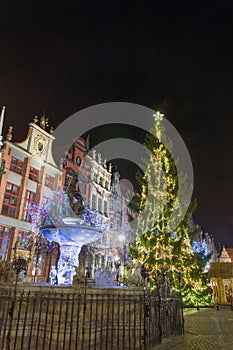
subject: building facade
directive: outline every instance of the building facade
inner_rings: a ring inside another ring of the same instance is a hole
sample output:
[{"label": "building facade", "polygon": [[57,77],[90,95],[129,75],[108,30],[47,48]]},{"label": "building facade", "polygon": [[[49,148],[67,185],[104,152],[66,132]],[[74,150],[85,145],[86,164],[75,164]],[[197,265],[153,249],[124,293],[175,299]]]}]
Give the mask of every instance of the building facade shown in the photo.
[{"label": "building facade", "polygon": [[[2,145],[1,152],[1,158],[4,165],[4,172],[1,176],[0,197],[0,256],[2,260],[12,260],[15,254],[19,255],[29,261],[31,252],[28,245],[31,238],[33,229],[30,220],[29,210],[29,205],[37,202],[42,203],[43,197],[54,191],[61,189],[62,183],[62,172],[55,163],[52,154],[52,144],[54,139],[52,127],[48,131],[48,119],[43,116],[41,118],[35,117],[32,123],[29,123],[27,138],[21,142],[14,142],[12,132],[14,128],[10,127],[5,141],[2,141],[2,135],[1,138]],[[1,126],[3,122],[4,114],[2,110],[1,119]],[[44,274],[40,268],[39,274]],[[32,262],[32,273],[33,271],[33,260]],[[43,265],[43,261],[41,261],[41,268]]]},{"label": "building facade", "polygon": [[119,185],[120,173],[112,173],[112,164],[107,165],[102,155],[93,150],[89,151],[89,139],[78,138],[67,151],[59,166],[55,163],[52,153],[52,145],[54,140],[53,129],[48,126],[48,119],[43,116],[39,118],[35,116],[33,122],[29,123],[27,137],[21,142],[14,142],[13,137],[13,128],[10,126],[5,141],[1,135],[5,112],[3,107],[0,122],[1,171],[0,181],[0,259],[10,261],[19,256],[27,262],[28,269],[27,273],[36,281],[49,281],[49,276],[52,265],[56,265],[59,252],[59,246],[50,242],[46,242],[32,225],[29,212],[29,204],[42,203],[44,196],[50,196],[53,191],[64,190],[68,193],[74,213],[79,216],[87,208],[98,213],[110,227],[108,236],[107,231],[100,240],[93,245],[84,248],[87,258],[85,262],[86,267],[91,271],[94,278],[94,271],[98,269],[104,270],[109,264],[109,257],[114,249],[116,242],[112,241],[112,237],[119,237],[127,220],[127,210],[123,209],[126,205],[126,200]]}]

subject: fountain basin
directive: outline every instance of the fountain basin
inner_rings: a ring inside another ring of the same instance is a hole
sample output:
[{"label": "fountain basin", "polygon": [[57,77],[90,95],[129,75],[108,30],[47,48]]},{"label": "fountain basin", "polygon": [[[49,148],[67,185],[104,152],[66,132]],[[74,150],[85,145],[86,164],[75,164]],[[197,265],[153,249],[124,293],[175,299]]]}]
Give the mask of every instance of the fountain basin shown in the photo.
[{"label": "fountain basin", "polygon": [[48,240],[56,242],[60,244],[62,242],[73,242],[77,243],[80,247],[83,245],[90,243],[99,239],[104,233],[93,226],[85,226],[79,218],[68,217],[63,219],[64,224],[59,225],[55,228],[47,227],[43,227],[40,231]]}]

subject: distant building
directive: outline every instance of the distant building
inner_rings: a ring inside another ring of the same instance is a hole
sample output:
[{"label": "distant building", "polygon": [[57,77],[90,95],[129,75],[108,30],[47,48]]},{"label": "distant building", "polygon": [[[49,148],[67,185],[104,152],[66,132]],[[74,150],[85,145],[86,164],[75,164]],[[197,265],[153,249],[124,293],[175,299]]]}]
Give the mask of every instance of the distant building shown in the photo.
[{"label": "distant building", "polygon": [[223,263],[228,262],[233,262],[233,248],[226,248],[223,246],[222,250],[219,257],[219,262]]},{"label": "distant building", "polygon": [[215,304],[219,304],[232,303],[233,278],[233,248],[226,248],[223,246],[222,250],[219,256],[218,261],[212,262],[210,265],[210,269],[208,274],[211,281],[212,286],[213,290],[213,297]]}]

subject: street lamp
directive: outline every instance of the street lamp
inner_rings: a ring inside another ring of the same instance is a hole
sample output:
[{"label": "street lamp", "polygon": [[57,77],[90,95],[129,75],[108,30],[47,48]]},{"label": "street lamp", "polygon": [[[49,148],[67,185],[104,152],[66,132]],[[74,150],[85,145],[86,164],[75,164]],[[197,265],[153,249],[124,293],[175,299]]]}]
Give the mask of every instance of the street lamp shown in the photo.
[{"label": "street lamp", "polygon": [[12,263],[12,266],[16,273],[16,278],[15,285],[14,289],[13,296],[9,309],[8,308],[9,322],[7,336],[7,350],[10,350],[11,334],[13,319],[14,312],[17,294],[17,288],[18,280],[20,272],[21,272],[27,268],[27,264],[25,260],[19,256],[20,257],[16,257],[17,243],[16,241],[14,248],[13,247],[14,253],[14,259]]}]

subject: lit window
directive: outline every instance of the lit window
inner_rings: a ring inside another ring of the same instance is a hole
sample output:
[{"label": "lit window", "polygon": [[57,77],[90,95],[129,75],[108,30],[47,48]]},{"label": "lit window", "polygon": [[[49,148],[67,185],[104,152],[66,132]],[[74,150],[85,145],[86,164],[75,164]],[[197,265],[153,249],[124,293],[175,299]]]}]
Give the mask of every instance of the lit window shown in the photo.
[{"label": "lit window", "polygon": [[22,174],[23,165],[23,161],[17,158],[13,157],[12,156],[11,161],[10,170],[15,172],[19,174]]},{"label": "lit window", "polygon": [[20,248],[27,249],[29,245],[30,241],[29,235],[30,237],[31,233],[27,231],[19,231],[18,234],[18,247]]},{"label": "lit window", "polygon": [[104,215],[107,216],[108,216],[108,208],[107,201],[104,201]]},{"label": "lit window", "polygon": [[54,185],[55,179],[54,177],[48,174],[46,174],[45,182],[45,186],[48,187],[53,190],[54,189]]},{"label": "lit window", "polygon": [[31,221],[30,215],[28,209],[30,204],[34,204],[35,202],[36,193],[29,190],[27,190],[26,193],[24,208],[24,210],[22,216],[22,220],[29,221]]},{"label": "lit window", "polygon": [[98,210],[101,214],[102,212],[102,199],[100,198],[98,198]]},{"label": "lit window", "polygon": [[33,259],[32,266],[32,275],[41,276],[43,272],[44,266],[44,260],[45,260],[43,255],[35,255]]},{"label": "lit window", "polygon": [[3,204],[2,210],[2,214],[8,216],[12,217],[16,217],[16,211],[18,202],[19,194],[19,186],[13,184],[8,182],[6,186],[5,194]]},{"label": "lit window", "polygon": [[31,180],[37,182],[39,182],[39,170],[33,167],[30,167],[29,178]]},{"label": "lit window", "polygon": [[7,252],[9,244],[11,233],[11,228],[9,227],[0,226],[0,256],[4,261],[7,257]]},{"label": "lit window", "polygon": [[96,209],[96,196],[94,193],[92,196],[92,208],[95,209]]},{"label": "lit window", "polygon": [[65,182],[65,186],[67,189],[70,185],[73,178],[73,176],[69,173],[67,171],[66,176]]}]

